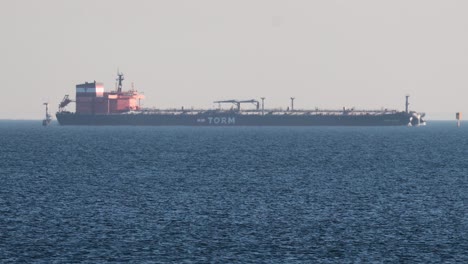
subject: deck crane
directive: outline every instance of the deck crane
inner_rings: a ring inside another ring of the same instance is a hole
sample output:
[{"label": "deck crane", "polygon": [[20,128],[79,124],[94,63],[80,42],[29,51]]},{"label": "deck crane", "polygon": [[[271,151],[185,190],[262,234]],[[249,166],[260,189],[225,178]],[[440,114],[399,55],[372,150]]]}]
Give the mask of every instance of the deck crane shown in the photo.
[{"label": "deck crane", "polygon": [[74,102],[73,100],[69,99],[69,95],[65,95],[60,104],[59,105],[59,112],[62,112],[67,105],[72,102]]}]

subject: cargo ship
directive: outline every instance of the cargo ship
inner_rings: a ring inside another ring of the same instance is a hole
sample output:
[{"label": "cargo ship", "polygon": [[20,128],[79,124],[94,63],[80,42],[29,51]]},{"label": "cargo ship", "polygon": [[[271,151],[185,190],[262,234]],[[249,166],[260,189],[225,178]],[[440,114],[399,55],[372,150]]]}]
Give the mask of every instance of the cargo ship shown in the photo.
[{"label": "cargo ship", "polygon": [[[406,96],[405,111],[384,109],[376,110],[360,110],[352,108],[344,108],[336,110],[317,109],[294,109],[294,98],[290,97],[290,105],[285,109],[266,109],[264,103],[264,96],[260,100],[230,100],[214,101],[219,106],[215,109],[187,109],[183,107],[176,109],[166,109],[142,108],[140,103],[144,96],[133,88],[123,92],[123,84],[124,77],[123,73],[118,73],[116,89],[106,93],[103,84],[95,81],[76,85],[76,96],[74,100],[66,94],[61,102],[56,117],[60,125],[86,125],[97,126],[101,125],[112,126],[120,125],[137,126],[414,126],[425,125],[424,114],[409,110],[409,96]],[[73,102],[77,105],[75,112],[67,111],[66,107]],[[240,107],[250,104],[250,108],[244,109]]]}]

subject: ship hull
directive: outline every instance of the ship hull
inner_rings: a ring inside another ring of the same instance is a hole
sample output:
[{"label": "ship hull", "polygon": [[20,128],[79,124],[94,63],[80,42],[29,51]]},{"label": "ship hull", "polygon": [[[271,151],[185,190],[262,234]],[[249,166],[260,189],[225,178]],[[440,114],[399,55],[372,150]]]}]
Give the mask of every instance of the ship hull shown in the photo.
[{"label": "ship hull", "polygon": [[67,112],[60,112],[55,115],[60,125],[112,126],[215,126],[395,126],[418,125],[418,121],[412,118],[411,114],[403,112],[389,114],[375,115],[296,115],[292,114],[270,115],[226,114],[185,114],[149,114],[145,113],[125,114],[78,114]]}]

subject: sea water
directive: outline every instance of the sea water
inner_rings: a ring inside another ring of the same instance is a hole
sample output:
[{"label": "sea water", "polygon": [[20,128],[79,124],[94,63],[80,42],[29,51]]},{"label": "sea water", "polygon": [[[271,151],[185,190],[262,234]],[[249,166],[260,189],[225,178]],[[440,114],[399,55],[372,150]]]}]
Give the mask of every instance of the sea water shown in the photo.
[{"label": "sea water", "polygon": [[433,122],[424,127],[64,127],[54,124],[42,128],[40,121],[0,121],[0,262],[72,263],[77,262],[103,263],[110,262],[157,263],[435,263],[468,263],[468,125],[458,129],[454,122]]}]

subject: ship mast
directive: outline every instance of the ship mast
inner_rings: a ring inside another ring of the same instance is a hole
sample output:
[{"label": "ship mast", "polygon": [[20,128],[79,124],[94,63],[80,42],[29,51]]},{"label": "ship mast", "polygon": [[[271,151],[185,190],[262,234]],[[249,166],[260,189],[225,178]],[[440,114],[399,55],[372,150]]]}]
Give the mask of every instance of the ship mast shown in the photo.
[{"label": "ship mast", "polygon": [[262,115],[264,115],[264,103],[265,97],[261,97],[262,103]]},{"label": "ship mast", "polygon": [[409,101],[409,97],[411,96],[407,95],[406,96],[406,97],[405,111],[408,115],[409,111],[409,103],[410,105]]},{"label": "ship mast", "polygon": [[124,80],[123,73],[122,73],[118,71],[117,73],[118,77],[116,80],[117,82],[118,80],[118,93],[121,93],[122,91],[122,81]]}]

